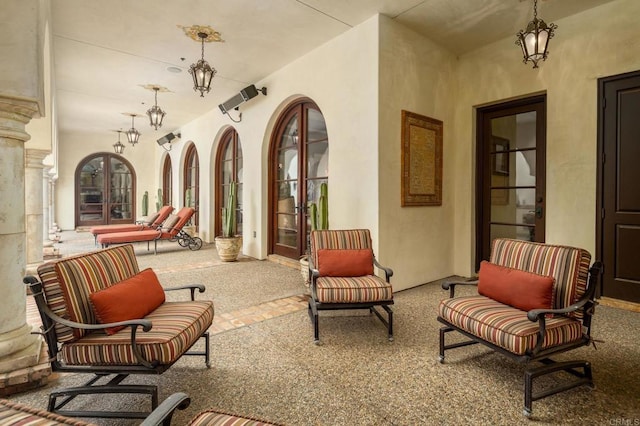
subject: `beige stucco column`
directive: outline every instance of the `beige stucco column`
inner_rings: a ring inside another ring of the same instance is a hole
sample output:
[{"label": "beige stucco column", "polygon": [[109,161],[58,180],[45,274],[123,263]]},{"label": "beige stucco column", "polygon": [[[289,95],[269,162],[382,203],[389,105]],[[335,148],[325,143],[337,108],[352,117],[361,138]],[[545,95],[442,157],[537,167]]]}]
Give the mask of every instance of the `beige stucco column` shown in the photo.
[{"label": "beige stucco column", "polygon": [[44,188],[43,184],[44,166],[43,161],[49,152],[41,149],[26,149],[25,162],[26,162],[25,175],[25,206],[26,228],[26,260],[28,265],[35,265],[43,262],[43,237],[44,221],[43,198]]},{"label": "beige stucco column", "polygon": [[25,244],[25,175],[24,144],[30,137],[25,131],[25,126],[38,110],[37,103],[31,100],[9,97],[0,95],[0,200],[0,258],[2,262],[2,278],[0,282],[0,354],[0,373],[12,371],[36,364],[38,360],[41,338],[31,334],[31,327],[26,324],[26,296],[25,285],[21,282],[25,272],[26,249]]},{"label": "beige stucco column", "polygon": [[50,214],[49,207],[50,177],[49,173],[52,167],[45,165],[43,169],[42,178],[42,204],[43,222],[42,233],[43,245],[46,246],[51,243],[48,238],[50,223]]}]

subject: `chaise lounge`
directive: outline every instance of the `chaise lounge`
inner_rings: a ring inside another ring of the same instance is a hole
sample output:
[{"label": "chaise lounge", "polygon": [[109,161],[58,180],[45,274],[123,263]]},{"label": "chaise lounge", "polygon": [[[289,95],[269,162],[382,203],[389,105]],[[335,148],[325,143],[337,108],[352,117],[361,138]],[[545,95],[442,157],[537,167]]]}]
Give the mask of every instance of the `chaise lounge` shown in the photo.
[{"label": "chaise lounge", "polygon": [[198,237],[192,237],[182,229],[189,221],[194,213],[194,209],[190,207],[183,207],[176,215],[171,214],[163,223],[160,229],[152,229],[135,231],[111,233],[98,235],[97,241],[104,249],[115,244],[122,244],[140,242],[147,242],[148,248],[150,243],[154,242],[154,254],[157,254],[157,242],[161,240],[177,241],[181,247],[187,247],[193,251],[198,250],[202,247],[203,241]]},{"label": "chaise lounge", "polygon": [[98,235],[109,233],[126,232],[148,230],[157,230],[170,215],[174,209],[172,206],[163,206],[154,214],[150,216],[144,221],[133,224],[119,224],[95,226],[90,229],[90,233],[94,235],[94,240],[97,244],[97,239]]}]

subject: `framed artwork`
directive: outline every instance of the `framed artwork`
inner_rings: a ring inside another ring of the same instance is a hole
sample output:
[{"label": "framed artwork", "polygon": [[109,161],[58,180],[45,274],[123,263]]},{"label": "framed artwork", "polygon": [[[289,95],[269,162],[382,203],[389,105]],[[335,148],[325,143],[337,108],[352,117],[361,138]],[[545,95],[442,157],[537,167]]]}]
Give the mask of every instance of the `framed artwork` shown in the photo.
[{"label": "framed artwork", "polygon": [[492,173],[496,175],[509,175],[509,140],[501,137],[496,136],[492,136],[492,148],[493,152],[492,159]]},{"label": "framed artwork", "polygon": [[402,110],[401,149],[402,174],[401,179],[401,206],[405,207],[412,206],[438,206],[442,204],[443,121],[438,120],[407,111]]}]

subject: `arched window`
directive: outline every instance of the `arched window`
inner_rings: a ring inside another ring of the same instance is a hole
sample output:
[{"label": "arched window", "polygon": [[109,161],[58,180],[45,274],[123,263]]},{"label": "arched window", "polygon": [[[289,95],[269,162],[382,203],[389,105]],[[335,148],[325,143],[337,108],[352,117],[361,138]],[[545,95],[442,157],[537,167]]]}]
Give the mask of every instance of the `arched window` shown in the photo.
[{"label": "arched window", "polygon": [[242,235],[243,220],[242,215],[242,169],[243,165],[242,154],[242,150],[238,134],[232,127],[224,133],[218,148],[216,166],[216,173],[218,185],[216,187],[216,210],[215,223],[216,235],[222,235],[222,209],[228,207],[228,201],[229,187],[232,181],[237,184],[236,228],[235,235]]},{"label": "arched window", "polygon": [[197,150],[194,144],[190,144],[187,150],[185,159],[184,176],[184,205],[190,207],[194,208],[195,212],[191,220],[191,224],[195,226],[198,232],[199,220],[199,162]]},{"label": "arched window", "polygon": [[97,153],[84,158],[79,164],[75,173],[76,188],[75,193],[75,220],[76,226],[89,226],[106,224],[133,223],[135,219],[135,185],[136,179],[134,170],[130,163],[120,155],[107,153]]},{"label": "arched window", "polygon": [[269,184],[270,204],[269,215],[270,227],[269,242],[270,252],[295,259],[304,254],[307,247],[307,236],[310,231],[310,222],[307,210],[308,203],[318,201],[320,193],[320,184],[328,181],[328,136],[324,117],[315,103],[307,99],[298,101],[287,108],[279,117],[271,140],[270,151]]},{"label": "arched window", "polygon": [[163,205],[172,205],[173,190],[172,179],[172,168],[171,157],[167,154],[163,163],[162,186],[162,200],[157,200]]}]

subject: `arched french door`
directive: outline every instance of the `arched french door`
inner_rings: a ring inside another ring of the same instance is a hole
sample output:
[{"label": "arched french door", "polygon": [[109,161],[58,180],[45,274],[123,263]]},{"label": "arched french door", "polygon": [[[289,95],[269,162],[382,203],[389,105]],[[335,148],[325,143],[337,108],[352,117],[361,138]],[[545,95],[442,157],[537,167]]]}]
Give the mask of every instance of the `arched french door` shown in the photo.
[{"label": "arched french door", "polygon": [[216,173],[217,181],[215,197],[216,206],[215,213],[215,229],[216,235],[222,235],[222,209],[227,207],[229,190],[231,182],[236,182],[237,205],[236,208],[236,226],[235,235],[242,235],[243,222],[242,211],[242,189],[243,191],[242,178],[243,162],[241,145],[237,131],[231,128],[223,134],[217,151],[216,160]]},{"label": "arched french door", "polygon": [[135,219],[135,186],[136,178],[134,169],[129,162],[120,155],[108,153],[97,153],[84,158],[79,164],[75,173],[75,220],[76,226],[87,226],[123,223],[133,223]]},{"label": "arched french door", "polygon": [[290,105],[279,117],[271,140],[269,162],[269,195],[270,203],[269,216],[270,230],[269,239],[270,253],[297,259],[306,252],[310,222],[307,209],[308,203],[315,202],[319,199],[320,183],[328,181],[328,137],[324,117],[316,104],[306,98]]},{"label": "arched french door", "polygon": [[167,154],[163,163],[162,182],[162,199],[158,201],[163,205],[172,205],[173,194],[172,175],[172,168],[171,157]]},{"label": "arched french door", "polygon": [[188,207],[193,207],[195,211],[191,221],[191,225],[195,226],[197,232],[199,229],[199,157],[195,146],[192,142],[188,148],[185,158],[184,175],[184,205]]}]

